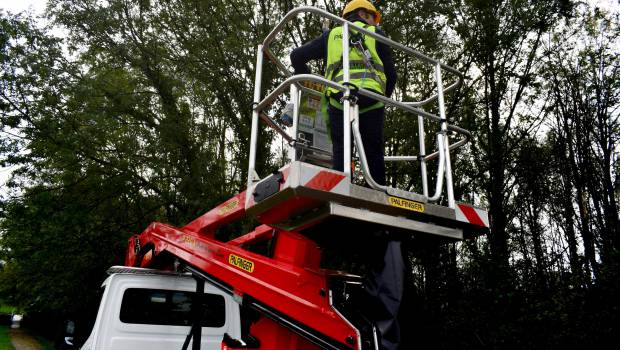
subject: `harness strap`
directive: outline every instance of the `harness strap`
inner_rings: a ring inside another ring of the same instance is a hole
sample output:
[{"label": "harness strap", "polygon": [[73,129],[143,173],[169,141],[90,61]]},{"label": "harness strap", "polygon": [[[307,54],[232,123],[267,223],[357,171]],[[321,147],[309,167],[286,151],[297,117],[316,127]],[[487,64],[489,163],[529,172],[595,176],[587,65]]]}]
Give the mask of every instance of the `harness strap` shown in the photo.
[{"label": "harness strap", "polygon": [[[373,79],[378,82],[379,82],[383,90],[387,89],[386,88],[386,83],[379,75],[374,72],[359,72],[355,73],[350,73],[350,79],[360,79],[369,78]],[[344,79],[344,75],[339,75],[331,79],[335,82],[337,83],[341,83]]]},{"label": "harness strap", "polygon": [[[327,67],[326,72],[326,76],[333,72],[332,71],[336,74],[342,68],[343,63],[341,58],[340,61],[331,64]],[[366,66],[364,60],[349,60],[349,66],[354,68],[365,68]],[[385,69],[382,64],[371,61],[374,69],[382,73],[385,73]]]},{"label": "harness strap", "polygon": [[[329,76],[333,69],[333,74],[337,75],[343,67],[343,61],[341,56],[340,59],[335,63],[329,65],[326,70],[326,76]],[[372,68],[382,73],[385,73],[385,69],[383,65],[374,61],[373,59],[370,59],[370,64]],[[368,49],[361,33],[356,33],[356,35],[352,36],[350,40],[354,40],[354,37],[359,37],[359,41],[364,51]],[[357,65],[363,66],[365,68],[367,63],[362,60],[349,60],[349,67]],[[367,24],[363,25],[363,29],[368,29],[369,25]],[[363,56],[364,52],[359,53]],[[383,82],[382,85],[386,85]],[[352,47],[355,48],[355,45]]]}]

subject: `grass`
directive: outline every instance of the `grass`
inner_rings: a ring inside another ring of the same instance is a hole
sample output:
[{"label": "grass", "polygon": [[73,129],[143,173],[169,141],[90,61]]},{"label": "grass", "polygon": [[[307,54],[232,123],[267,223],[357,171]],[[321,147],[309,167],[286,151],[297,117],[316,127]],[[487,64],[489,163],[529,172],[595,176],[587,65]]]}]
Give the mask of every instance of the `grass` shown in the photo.
[{"label": "grass", "polygon": [[8,327],[6,326],[0,326],[0,350],[15,350],[10,341],[8,333]]}]

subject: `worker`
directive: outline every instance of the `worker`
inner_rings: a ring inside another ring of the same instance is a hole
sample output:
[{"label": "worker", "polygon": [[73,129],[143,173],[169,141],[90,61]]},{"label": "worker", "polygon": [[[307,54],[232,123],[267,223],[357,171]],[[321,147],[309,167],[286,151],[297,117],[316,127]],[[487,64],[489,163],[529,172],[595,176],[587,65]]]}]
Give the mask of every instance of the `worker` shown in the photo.
[{"label": "worker", "polygon": [[[373,247],[366,257],[371,268],[365,278],[363,295],[356,298],[372,320],[378,332],[381,350],[397,350],[400,340],[400,332],[397,318],[403,294],[405,266],[399,241],[392,239],[387,232],[369,232],[373,237],[369,245]],[[397,77],[390,48],[371,37],[358,32],[351,26],[349,31],[350,37],[349,67],[350,77],[349,83],[355,86],[352,90],[361,88],[390,97],[394,89]],[[384,143],[383,135],[385,107],[383,103],[360,95],[356,95],[360,111],[359,124],[363,145],[371,175],[378,184],[385,185]],[[337,26],[311,41],[293,50],[290,56],[295,74],[311,74],[307,63],[312,60],[326,59],[325,77],[339,83],[343,83],[342,56],[342,26]],[[335,89],[327,88],[329,124],[333,149],[333,169],[343,171],[344,166],[343,137],[343,112],[342,99],[343,93]],[[380,12],[368,0],[352,0],[345,6],[342,17],[358,26],[384,36],[383,31],[378,27],[381,17]]]},{"label": "worker", "polygon": [[[394,89],[397,77],[390,49],[387,45],[378,42],[373,38],[350,29],[349,33],[351,38],[350,61],[350,78],[349,83],[358,88],[363,88],[390,97]],[[378,184],[385,186],[384,140],[383,134],[385,107],[381,102],[359,95],[357,102],[360,108],[359,127],[366,156],[371,175]],[[338,26],[300,47],[293,50],[290,56],[292,65],[296,74],[310,74],[311,72],[307,64],[310,60],[326,59],[326,68],[325,77],[339,83],[343,83],[342,56],[342,26]],[[328,111],[332,145],[333,169],[343,171],[344,166],[343,137],[343,109],[341,101],[343,93],[330,87],[327,92],[329,102]],[[384,36],[386,35],[378,26],[381,16],[373,4],[366,0],[352,0],[345,6],[342,17],[358,26]]]}]

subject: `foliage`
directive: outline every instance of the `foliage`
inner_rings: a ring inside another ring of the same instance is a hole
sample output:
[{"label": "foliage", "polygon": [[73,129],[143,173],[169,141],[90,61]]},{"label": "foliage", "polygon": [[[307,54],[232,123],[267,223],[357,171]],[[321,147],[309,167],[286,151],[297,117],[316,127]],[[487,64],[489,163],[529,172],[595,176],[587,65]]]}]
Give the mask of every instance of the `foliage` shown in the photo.
[{"label": "foliage", "polygon": [[[256,44],[262,40],[285,12],[300,4],[320,5],[337,14],[344,5],[339,1],[260,1],[249,7],[246,1],[207,2],[196,0],[144,1],[51,0],[48,14],[55,24],[67,30],[67,38],[57,38],[37,26],[33,18],[0,13],[0,165],[16,167],[0,207],[0,260],[7,261],[0,273],[0,298],[27,311],[75,316],[96,305],[96,291],[108,266],[122,262],[126,239],[155,220],[180,226],[241,189],[246,181]],[[407,244],[412,275],[406,288],[410,297],[401,314],[407,330],[402,348],[571,348],[601,345],[618,340],[620,248],[619,199],[620,72],[619,67],[620,28],[618,16],[577,2],[520,0],[407,1],[395,0],[380,4],[385,20],[382,28],[394,39],[456,67],[468,76],[464,85],[446,97],[449,121],[472,131],[474,138],[469,145],[453,154],[457,199],[488,207],[493,227],[489,235],[458,244]],[[403,100],[423,100],[434,94],[433,69],[395,52],[399,79],[394,97]],[[417,154],[417,122],[408,114],[389,110],[386,126],[387,155]],[[305,16],[292,24],[272,47],[277,55],[284,58],[292,48],[320,34],[321,23]],[[388,164],[388,178],[392,185],[420,191],[419,164]],[[261,131],[257,172],[264,174],[279,166],[280,153],[275,136]],[[269,91],[284,77],[268,68],[262,90]],[[428,136],[437,132],[437,125],[426,124]],[[426,153],[436,149],[429,136]],[[454,76],[445,75],[445,86],[454,81]],[[282,101],[277,102],[270,113],[276,113]],[[426,109],[437,114],[436,104]]]},{"label": "foliage", "polygon": [[15,313],[16,310],[17,309],[9,305],[5,304],[1,301],[0,302],[0,314],[10,314]]}]

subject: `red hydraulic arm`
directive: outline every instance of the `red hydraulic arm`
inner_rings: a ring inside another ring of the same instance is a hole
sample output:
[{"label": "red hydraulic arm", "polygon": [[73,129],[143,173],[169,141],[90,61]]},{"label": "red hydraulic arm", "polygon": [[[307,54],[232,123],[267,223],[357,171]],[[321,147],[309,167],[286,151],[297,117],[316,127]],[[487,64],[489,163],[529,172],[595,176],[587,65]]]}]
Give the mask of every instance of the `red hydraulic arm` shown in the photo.
[{"label": "red hydraulic arm", "polygon": [[[263,225],[245,235],[228,242],[214,240],[214,234],[217,228],[240,218],[245,214],[245,191],[218,206],[182,228],[178,228],[160,223],[153,223],[143,232],[130,238],[126,259],[127,266],[149,267],[164,252],[184,262],[194,271],[231,294],[244,305],[259,311],[261,317],[250,327],[250,334],[260,341],[259,349],[299,349],[303,350],[326,349],[361,349],[359,332],[331,305],[328,284],[329,272],[320,269],[321,251],[313,241],[296,232],[282,231]],[[248,251],[242,247],[272,238],[272,253],[270,257]]]}]

